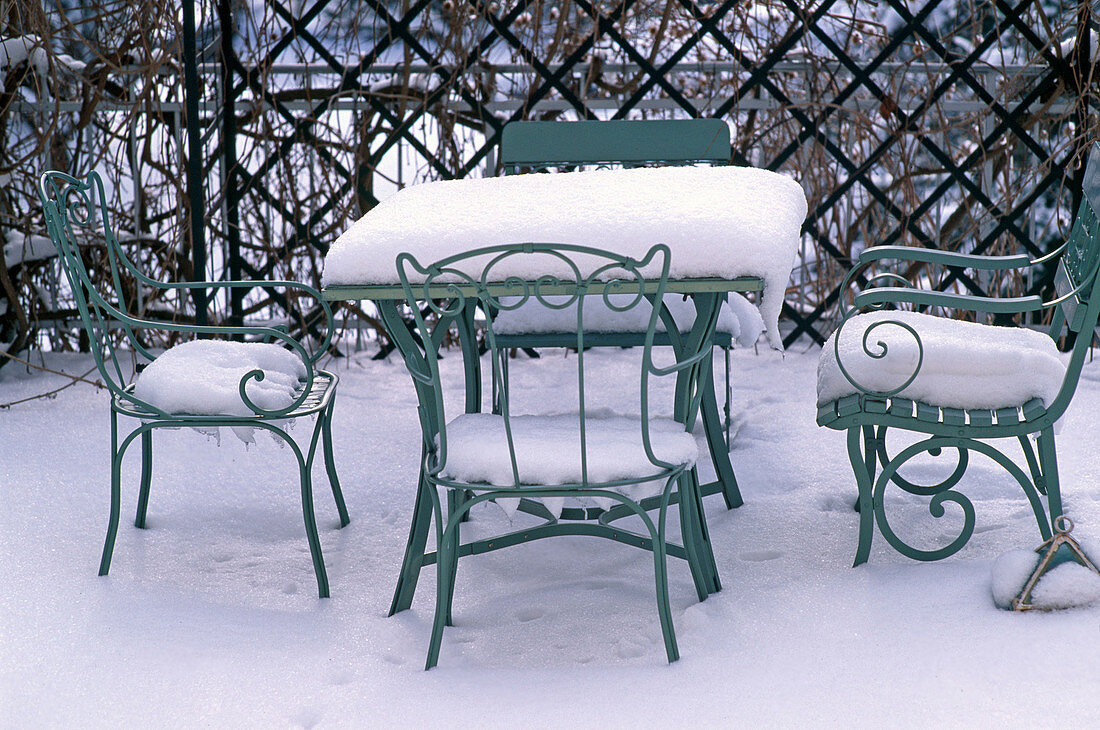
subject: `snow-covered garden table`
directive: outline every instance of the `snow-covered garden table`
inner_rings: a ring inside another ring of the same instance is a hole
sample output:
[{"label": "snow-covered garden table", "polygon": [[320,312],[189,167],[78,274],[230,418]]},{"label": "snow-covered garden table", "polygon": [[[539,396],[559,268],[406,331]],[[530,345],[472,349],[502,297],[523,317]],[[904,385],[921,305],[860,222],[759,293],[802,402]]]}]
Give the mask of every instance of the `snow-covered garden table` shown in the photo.
[{"label": "snow-covered garden table", "polygon": [[[405,357],[418,357],[419,348],[398,312],[405,295],[397,279],[396,256],[408,252],[425,265],[456,253],[491,245],[542,242],[585,244],[641,258],[654,243],[665,243],[671,250],[671,272],[666,291],[692,297],[701,328],[729,292],[758,292],[758,306],[770,345],[781,348],[778,319],[799,242],[801,225],[806,213],[806,196],[795,181],[770,171],[741,167],[666,167],[525,175],[435,182],[406,188],[375,207],[337,239],[326,257],[323,294],[327,300],[370,300],[376,303],[392,340]],[[466,411],[480,411],[482,396],[472,310],[458,324],[466,367]],[[419,498],[409,549],[421,557],[430,521],[430,501]],[[532,273],[498,266],[502,279],[495,294],[508,294],[506,278],[531,279]],[[411,604],[413,585],[399,585],[392,611],[401,610]],[[424,289],[424,298],[450,298],[456,293],[445,284],[434,284]],[[629,283],[617,292],[630,293],[638,287]]]},{"label": "snow-covered garden table", "polygon": [[[396,255],[406,251],[425,264],[458,252],[488,245],[527,242],[583,243],[641,258],[653,243],[665,243],[673,251],[669,291],[679,293],[705,291],[763,291],[759,307],[772,347],[781,347],[777,324],[806,212],[806,197],[797,182],[771,171],[744,167],[669,167],[513,176],[433,182],[404,189],[372,209],[334,242],[325,260],[324,291],[330,300],[354,299],[393,300],[403,297],[397,282]],[[522,271],[504,273],[522,276]]]}]

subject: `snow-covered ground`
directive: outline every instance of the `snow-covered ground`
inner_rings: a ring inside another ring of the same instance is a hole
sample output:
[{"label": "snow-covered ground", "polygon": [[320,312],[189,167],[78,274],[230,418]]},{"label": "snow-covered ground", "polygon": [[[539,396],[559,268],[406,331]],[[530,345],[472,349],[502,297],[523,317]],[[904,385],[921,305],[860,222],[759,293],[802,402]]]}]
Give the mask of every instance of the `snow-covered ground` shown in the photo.
[{"label": "snow-covered ground", "polygon": [[[977,507],[978,530],[964,551],[940,563],[920,564],[892,552],[878,536],[869,564],[852,569],[857,524],[843,435],[814,425],[817,348],[800,345],[781,355],[762,347],[734,353],[734,464],[747,504],[728,512],[717,495],[705,500],[723,590],[699,604],[684,563],[670,562],[671,599],[682,660],[667,666],[654,601],[650,555],[625,546],[581,537],[542,541],[462,560],[458,577],[454,627],[446,630],[438,669],[423,672],[434,598],[434,570],[425,569],[412,610],[386,618],[413,502],[420,442],[412,388],[399,360],[373,361],[367,351],[331,365],[341,376],[334,430],[339,470],[353,523],[341,531],[320,468],[315,495],[333,598],[318,600],[301,518],[293,457],[264,436],[249,447],[227,434],[220,444],[191,431],[158,433],[147,531],[122,520],[110,577],[95,576],[108,511],[108,407],[106,394],[84,384],[0,412],[0,726],[19,727],[697,726],[864,727],[1096,727],[1100,722],[1100,606],[1022,615],[993,607],[990,567],[1002,552],[1038,546],[1040,538],[1023,495],[989,462],[975,456],[964,488]],[[1100,459],[1094,428],[1100,408],[1100,364],[1089,363],[1059,438],[1066,507],[1087,547],[1100,541]],[[561,352],[513,365],[514,399],[550,406],[572,373]],[[588,370],[607,384],[607,406],[627,407],[633,397],[620,385],[634,351],[602,350],[589,353]],[[916,541],[951,538],[952,513],[936,521],[916,499],[899,503],[892,514]],[[9,365],[0,372],[0,404],[64,385],[62,378]],[[470,524],[471,535],[509,527],[502,510],[487,504]],[[124,518],[134,510],[138,466],[135,449],[125,466]],[[85,356],[52,355],[46,364],[75,374],[91,366]],[[458,354],[445,360],[449,378],[458,380]]]}]

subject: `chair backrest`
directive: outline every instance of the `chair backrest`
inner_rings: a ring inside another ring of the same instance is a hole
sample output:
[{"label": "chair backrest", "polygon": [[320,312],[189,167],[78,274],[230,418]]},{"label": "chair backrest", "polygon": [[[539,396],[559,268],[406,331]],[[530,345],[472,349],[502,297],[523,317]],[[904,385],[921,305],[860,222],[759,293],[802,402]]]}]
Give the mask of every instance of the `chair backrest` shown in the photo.
[{"label": "chair backrest", "polygon": [[[216,281],[156,280],[144,273],[124,249],[111,225],[102,179],[93,170],[83,181],[61,172],[49,171],[40,176],[39,191],[49,235],[53,241],[100,373],[111,392],[143,411],[167,415],[157,407],[136,397],[128,387],[133,371],[141,368],[138,361],[123,367],[119,356],[132,360],[135,354],[151,362],[157,355],[148,348],[174,345],[178,339],[198,336],[274,342],[298,354],[307,372],[303,383],[313,383],[316,361],[325,354],[333,335],[331,307],[314,288],[300,282],[269,280],[262,281],[264,289],[296,290],[317,301],[326,329],[311,352],[283,326],[202,324],[179,315],[194,310],[188,299],[195,290],[250,290],[261,282],[220,280]],[[248,401],[244,390],[245,380],[262,380],[262,370],[254,370],[241,381],[241,398],[254,413],[274,418],[291,412],[313,395],[310,387],[303,387],[292,406],[269,412]],[[140,262],[151,253],[158,256],[163,249],[143,247],[135,240],[131,247]]]},{"label": "chair backrest", "polygon": [[713,118],[698,119],[582,121],[570,122],[513,122],[506,125],[502,133],[501,158],[506,175],[526,170],[537,171],[556,167],[601,166],[615,164],[629,167],[656,164],[681,164],[694,163],[729,164],[731,159],[730,131],[725,121]]},{"label": "chair backrest", "polygon": [[[424,266],[408,253],[397,256],[397,268],[409,307],[426,350],[425,370],[407,361],[418,388],[421,421],[429,454],[428,471],[434,477],[445,469],[447,458],[447,434],[443,387],[438,365],[441,336],[432,337],[432,319],[445,323],[461,315],[466,307],[479,307],[484,311],[507,310],[526,305],[558,310],[574,307],[576,314],[576,403],[569,404],[565,398],[555,406],[566,413],[575,408],[579,417],[582,484],[588,482],[586,424],[588,419],[585,374],[585,330],[582,325],[585,299],[601,296],[612,311],[626,315],[645,301],[661,301],[669,275],[670,250],[663,244],[654,245],[641,260],[587,246],[529,243],[496,245],[452,256]],[[649,323],[640,361],[641,439],[655,474],[668,467],[650,449],[649,408],[651,378],[684,373],[688,407],[676,417],[682,423],[694,424],[702,394],[698,373],[710,351],[705,345],[714,329],[716,312],[704,337],[685,349],[676,363],[663,368],[653,363],[653,346],[660,307],[650,307]],[[501,378],[508,349],[498,344],[491,318],[487,323],[485,342],[491,356],[494,378]],[[510,423],[512,418],[507,388],[502,390],[499,406],[512,460],[512,475],[518,487],[520,480]],[[449,283],[454,296],[448,300],[432,300],[427,287]]]},{"label": "chair backrest", "polygon": [[1100,210],[1100,143],[1093,147],[1085,172],[1081,205],[1059,261],[1055,276],[1055,285],[1060,299],[1059,308],[1060,313],[1070,331],[1080,332],[1085,325],[1085,320],[1088,315],[1088,303],[1092,299],[1096,284],[1096,273],[1100,243],[1097,238],[1098,214]]},{"label": "chair backrest", "polygon": [[[121,367],[111,346],[112,332],[122,331],[132,349],[150,360],[154,357],[136,335],[133,327],[134,319],[127,314],[132,308],[124,281],[133,289],[156,284],[134,265],[120,245],[110,222],[102,180],[96,172],[91,171],[83,181],[61,172],[47,171],[39,179],[39,191],[49,235],[53,241],[83,325],[90,339],[91,348],[100,372],[114,391],[125,387],[128,369]],[[95,277],[86,262],[85,256],[95,257]],[[81,246],[80,238],[89,242]]]},{"label": "chair backrest", "polygon": [[1063,387],[1048,411],[1059,415],[1068,404],[1075,390],[1079,375],[1090,349],[1093,333],[1100,318],[1100,203],[1100,142],[1093,146],[1085,171],[1081,202],[1074,224],[1061,252],[1055,275],[1055,286],[1059,297],[1055,301],[1050,334],[1057,339],[1065,330],[1076,336]]}]

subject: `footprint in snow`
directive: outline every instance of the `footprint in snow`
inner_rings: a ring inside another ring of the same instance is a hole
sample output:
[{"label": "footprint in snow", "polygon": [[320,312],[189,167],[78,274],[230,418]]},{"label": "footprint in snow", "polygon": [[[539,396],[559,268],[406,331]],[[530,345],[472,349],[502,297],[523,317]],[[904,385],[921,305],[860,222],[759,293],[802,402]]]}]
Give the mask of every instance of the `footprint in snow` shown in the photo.
[{"label": "footprint in snow", "polygon": [[522,622],[529,622],[543,617],[544,613],[541,608],[533,607],[518,610],[516,613],[516,618]]},{"label": "footprint in snow", "polygon": [[782,558],[784,554],[780,551],[767,550],[763,551],[756,551],[744,552],[739,555],[739,559],[749,562],[763,562]]},{"label": "footprint in snow", "polygon": [[318,708],[307,707],[300,710],[291,717],[291,727],[300,728],[304,730],[308,730],[319,725],[323,718],[323,714]]}]

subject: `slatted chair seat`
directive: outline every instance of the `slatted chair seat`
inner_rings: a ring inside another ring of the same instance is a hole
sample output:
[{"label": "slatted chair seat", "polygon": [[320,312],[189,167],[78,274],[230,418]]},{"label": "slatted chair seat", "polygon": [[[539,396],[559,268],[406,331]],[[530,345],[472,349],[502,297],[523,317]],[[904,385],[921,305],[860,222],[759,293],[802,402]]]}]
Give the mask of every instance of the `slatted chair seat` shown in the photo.
[{"label": "slatted chair seat", "polygon": [[850,394],[836,400],[827,402],[818,406],[817,422],[819,426],[829,426],[838,420],[863,414],[896,416],[901,419],[913,419],[928,424],[967,426],[974,428],[987,428],[994,431],[997,427],[1014,427],[1041,420],[1048,410],[1040,398],[1032,398],[1020,406],[991,409],[963,409],[939,406],[899,397],[886,398],[855,394]]},{"label": "slatted chair seat", "polygon": [[[1019,424],[1021,410],[1038,418],[1033,400],[1040,409],[1054,400],[1064,380],[1067,367],[1054,342],[1046,333],[1015,327],[999,327],[909,311],[881,311],[855,315],[844,324],[842,341],[837,348],[835,332],[824,345],[818,371],[818,425],[826,425],[842,415],[850,415],[862,409],[872,413],[912,417],[926,422],[985,427],[997,424]],[[889,399],[864,394],[854,383],[876,392],[893,391],[913,376],[911,382]],[[884,353],[873,345],[880,340],[888,346]],[[852,379],[846,378],[838,362],[838,355]],[[920,339],[906,336],[910,326]],[[865,336],[872,347],[866,352],[863,345]]]}]

